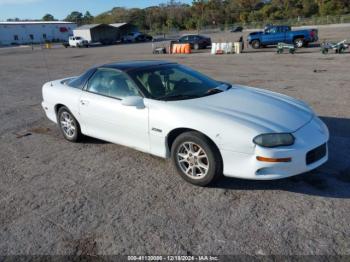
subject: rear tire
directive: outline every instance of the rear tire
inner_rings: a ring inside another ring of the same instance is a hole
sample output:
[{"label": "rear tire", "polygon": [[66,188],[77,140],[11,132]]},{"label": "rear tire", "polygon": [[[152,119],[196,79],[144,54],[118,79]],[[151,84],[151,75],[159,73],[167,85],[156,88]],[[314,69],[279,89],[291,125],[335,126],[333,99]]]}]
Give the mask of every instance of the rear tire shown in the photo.
[{"label": "rear tire", "polygon": [[222,176],[223,165],[220,153],[214,143],[201,133],[190,131],[192,132],[186,132],[178,136],[175,140],[172,146],[171,151],[172,160],[175,167],[180,176],[189,183],[200,186],[206,186],[215,181]]},{"label": "rear tire", "polygon": [[79,123],[78,122],[73,115],[67,108],[63,106],[63,107],[59,108],[57,115],[58,124],[60,128],[61,132],[65,139],[71,142],[78,142],[82,136]]},{"label": "rear tire", "polygon": [[259,49],[261,46],[261,44],[259,40],[253,40],[251,43],[252,48],[255,49]]},{"label": "rear tire", "polygon": [[295,38],[293,42],[295,47],[298,48],[302,48],[304,45],[304,39],[302,38]]}]

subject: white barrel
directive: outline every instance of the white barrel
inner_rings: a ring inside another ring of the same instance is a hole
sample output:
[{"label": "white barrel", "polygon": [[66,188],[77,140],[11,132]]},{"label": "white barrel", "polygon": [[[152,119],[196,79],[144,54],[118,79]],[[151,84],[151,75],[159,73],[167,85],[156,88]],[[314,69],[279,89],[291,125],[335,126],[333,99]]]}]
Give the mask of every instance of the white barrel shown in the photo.
[{"label": "white barrel", "polygon": [[236,54],[240,54],[242,51],[242,43],[240,42],[234,42],[234,49]]},{"label": "white barrel", "polygon": [[211,50],[211,54],[215,55],[216,53],[217,43],[212,43]]},{"label": "white barrel", "polygon": [[224,53],[225,47],[225,43],[220,43],[220,51],[221,49]]},{"label": "white barrel", "polygon": [[233,43],[231,42],[228,43],[228,48],[229,52],[227,53],[231,53],[229,54],[233,53]]},{"label": "white barrel", "polygon": [[226,43],[221,43],[221,49],[224,54],[226,53]]}]

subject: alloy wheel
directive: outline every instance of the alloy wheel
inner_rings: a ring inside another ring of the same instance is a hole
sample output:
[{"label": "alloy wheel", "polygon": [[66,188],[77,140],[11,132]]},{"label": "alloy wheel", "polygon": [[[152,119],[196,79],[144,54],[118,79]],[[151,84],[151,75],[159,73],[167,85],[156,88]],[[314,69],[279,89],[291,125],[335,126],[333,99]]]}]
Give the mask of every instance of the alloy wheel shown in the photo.
[{"label": "alloy wheel", "polygon": [[302,39],[299,39],[295,41],[295,44],[297,48],[299,48],[303,47],[304,42],[303,41]]},{"label": "alloy wheel", "polygon": [[60,117],[60,123],[63,131],[65,135],[69,138],[70,138],[74,137],[76,130],[76,126],[73,117],[66,111],[62,113]]},{"label": "alloy wheel", "polygon": [[192,179],[200,179],[206,176],[208,172],[209,168],[209,162],[207,154],[202,147],[195,143],[191,142],[184,142],[179,146],[176,159],[183,173]]}]

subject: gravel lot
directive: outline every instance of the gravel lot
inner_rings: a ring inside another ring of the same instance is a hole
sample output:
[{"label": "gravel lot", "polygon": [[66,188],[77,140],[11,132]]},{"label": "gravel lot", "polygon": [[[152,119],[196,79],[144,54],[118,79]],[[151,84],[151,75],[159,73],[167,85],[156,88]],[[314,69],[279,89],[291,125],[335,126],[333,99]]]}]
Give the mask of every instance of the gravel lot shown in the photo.
[{"label": "gravel lot", "polygon": [[[0,255],[19,254],[194,254],[350,254],[350,121],[350,53],[321,55],[318,48],[299,49],[295,55],[276,55],[274,49],[252,50],[240,55],[212,56],[204,52],[188,55],[151,55],[151,44],[132,44],[82,49],[55,48],[41,52],[37,48],[33,51],[29,48],[0,48]],[[285,180],[259,182],[225,178],[211,188],[195,187],[183,181],[175,172],[170,162],[120,146],[89,138],[78,144],[71,144],[63,139],[55,125],[47,120],[41,107],[41,85],[49,79],[55,79],[78,74],[91,65],[130,59],[156,59],[176,60],[219,79],[259,87],[286,94],[307,101],[326,122],[331,133],[329,162],[315,171]],[[350,39],[349,27],[320,28],[320,38],[339,40]],[[237,37],[215,34],[214,41]],[[47,57],[48,75],[44,57]]]}]

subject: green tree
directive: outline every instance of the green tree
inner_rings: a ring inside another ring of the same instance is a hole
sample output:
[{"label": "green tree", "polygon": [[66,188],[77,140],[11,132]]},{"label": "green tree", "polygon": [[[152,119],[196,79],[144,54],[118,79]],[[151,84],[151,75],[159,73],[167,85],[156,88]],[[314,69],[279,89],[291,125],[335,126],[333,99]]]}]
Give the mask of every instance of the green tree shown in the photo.
[{"label": "green tree", "polygon": [[83,17],[82,20],[83,24],[89,24],[93,23],[94,18],[89,11],[86,11],[86,12]]},{"label": "green tree", "polygon": [[83,22],[83,15],[82,13],[77,11],[72,11],[74,12],[70,12],[72,13],[68,15],[65,19],[65,21],[74,22],[78,24],[79,25],[81,25]]},{"label": "green tree", "polygon": [[[305,17],[334,15],[350,13],[350,0],[193,0],[191,5],[184,4],[176,0],[163,1],[168,3],[149,7],[144,9],[136,8],[128,9],[120,7],[116,7],[111,10],[96,16],[93,20],[94,23],[103,23],[128,22],[136,25],[142,30],[147,30],[158,31],[175,29],[199,29],[205,26],[228,26],[231,24],[239,22],[244,23],[255,22],[262,23],[268,21],[301,17]],[[73,18],[72,21],[76,22],[76,18]]]},{"label": "green tree", "polygon": [[55,20],[54,16],[50,14],[47,14],[43,16],[42,20],[45,21],[54,21]]}]

